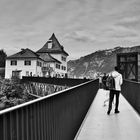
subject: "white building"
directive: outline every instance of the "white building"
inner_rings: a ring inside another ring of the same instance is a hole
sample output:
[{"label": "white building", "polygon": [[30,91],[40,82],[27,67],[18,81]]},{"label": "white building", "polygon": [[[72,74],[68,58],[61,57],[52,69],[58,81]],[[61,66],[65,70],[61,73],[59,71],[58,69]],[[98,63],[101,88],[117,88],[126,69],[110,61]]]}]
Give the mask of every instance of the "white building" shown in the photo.
[{"label": "white building", "polygon": [[32,75],[30,76],[37,75],[42,76],[41,68],[44,61],[44,60],[39,57],[40,56],[36,54],[36,53],[29,49],[22,49],[21,51],[15,54],[8,57],[7,57],[6,61],[5,78],[11,78],[13,76],[17,76],[21,78],[23,76],[27,76]]},{"label": "white building", "polygon": [[56,76],[65,76],[67,73],[67,59],[68,53],[66,52],[65,51],[63,46],[61,45],[60,44],[58,40],[57,39],[53,33],[52,35],[45,45],[40,49],[36,52],[36,53],[40,55],[40,57],[41,57],[47,61],[48,60],[44,58],[49,55],[51,58],[51,59],[59,61],[61,63],[56,63],[54,64],[53,62],[53,72],[54,70],[53,75]]},{"label": "white building", "polygon": [[54,35],[54,33],[49,40],[41,49],[36,52],[34,52],[31,50],[27,48],[28,49],[23,49],[19,52],[15,54],[8,57],[7,57],[6,61],[5,78],[10,78],[13,76],[17,76],[20,78],[22,78],[22,76],[50,76],[55,77],[53,76],[61,77],[66,76],[67,72],[67,58],[68,54],[64,51],[63,45],[62,47]]}]

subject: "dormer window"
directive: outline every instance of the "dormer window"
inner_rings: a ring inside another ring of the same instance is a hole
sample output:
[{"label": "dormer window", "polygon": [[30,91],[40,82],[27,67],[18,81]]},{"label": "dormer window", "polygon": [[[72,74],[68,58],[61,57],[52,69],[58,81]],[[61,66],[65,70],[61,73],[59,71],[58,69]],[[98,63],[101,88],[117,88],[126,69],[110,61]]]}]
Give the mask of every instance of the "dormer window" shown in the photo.
[{"label": "dormer window", "polygon": [[52,41],[50,39],[48,42],[48,49],[51,49],[52,47]]}]

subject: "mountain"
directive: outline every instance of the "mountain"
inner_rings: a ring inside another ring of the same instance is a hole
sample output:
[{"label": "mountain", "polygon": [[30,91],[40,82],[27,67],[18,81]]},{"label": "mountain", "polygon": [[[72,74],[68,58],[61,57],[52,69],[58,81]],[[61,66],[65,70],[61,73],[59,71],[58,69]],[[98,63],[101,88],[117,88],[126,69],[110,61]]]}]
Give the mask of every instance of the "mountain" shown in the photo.
[{"label": "mountain", "polygon": [[116,64],[116,57],[117,53],[137,52],[140,52],[140,46],[136,46],[132,47],[116,47],[112,49],[100,50],[85,56],[80,58],[76,60],[72,60],[68,61],[68,75],[71,77],[84,78],[82,77],[92,78],[96,78],[97,74],[103,73],[107,73],[113,70],[113,69]]}]

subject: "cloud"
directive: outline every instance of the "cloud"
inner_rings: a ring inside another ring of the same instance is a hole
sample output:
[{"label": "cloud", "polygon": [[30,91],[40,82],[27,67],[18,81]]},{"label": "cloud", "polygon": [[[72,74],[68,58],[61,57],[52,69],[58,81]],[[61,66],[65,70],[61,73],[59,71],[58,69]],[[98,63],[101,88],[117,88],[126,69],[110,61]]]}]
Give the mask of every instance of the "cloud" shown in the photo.
[{"label": "cloud", "polygon": [[117,24],[117,25],[129,28],[137,29],[137,27],[140,28],[140,23],[139,25],[140,21],[140,16],[134,16],[132,17],[125,17],[120,20]]},{"label": "cloud", "polygon": [[119,39],[131,39],[139,36],[138,35],[137,33],[129,32],[123,32],[121,33],[117,33],[113,35],[111,35],[111,37]]},{"label": "cloud", "polygon": [[[41,1],[35,0],[0,0],[0,33],[0,46],[4,46],[8,50],[11,48],[16,46],[16,48],[27,47],[29,46],[30,49],[37,50],[42,47],[47,40],[51,35],[54,32],[59,41],[62,42],[68,51],[72,55],[71,57],[87,54],[92,51],[105,48],[109,46],[114,48],[114,43],[117,47],[124,39],[126,44],[131,41],[135,42],[136,41],[140,43],[140,39],[139,35],[140,29],[140,15],[139,17],[140,9],[140,4],[139,0],[76,0],[39,0]],[[79,52],[79,49],[83,51]],[[18,49],[13,49],[14,51]],[[10,52],[13,50],[11,49]]]},{"label": "cloud", "polygon": [[85,31],[75,31],[73,32],[72,32],[68,34],[65,35],[65,38],[72,40],[74,40],[80,42],[94,42],[96,39],[94,35],[89,32]]},{"label": "cloud", "polygon": [[112,25],[104,30],[102,35],[101,36],[101,37],[104,41],[105,39],[108,40],[115,39],[119,41],[119,40],[128,39],[134,39],[138,37],[139,37],[139,33],[135,30],[127,27],[116,24]]},{"label": "cloud", "polygon": [[122,39],[133,40],[138,39],[140,37],[139,32],[140,24],[139,26],[140,18],[137,16],[132,16],[134,17],[127,16],[129,17],[121,17],[118,21],[114,22],[115,23],[111,25],[113,26],[110,26],[107,30],[108,37],[114,38],[115,40],[115,38],[119,40],[119,39],[124,40]]},{"label": "cloud", "polygon": [[126,23],[134,23],[138,21],[139,21],[139,17],[135,16],[131,17],[125,17],[119,22]]}]

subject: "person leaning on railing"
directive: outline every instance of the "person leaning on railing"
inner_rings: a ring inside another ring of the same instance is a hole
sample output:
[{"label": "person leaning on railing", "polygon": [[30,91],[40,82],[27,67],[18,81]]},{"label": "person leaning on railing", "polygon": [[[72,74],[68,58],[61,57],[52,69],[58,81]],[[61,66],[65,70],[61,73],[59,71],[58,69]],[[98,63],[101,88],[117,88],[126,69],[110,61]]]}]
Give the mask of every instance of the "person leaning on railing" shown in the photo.
[{"label": "person leaning on railing", "polygon": [[103,89],[106,89],[106,84],[107,76],[105,72],[103,77],[102,77]]},{"label": "person leaning on railing", "polygon": [[102,86],[102,78],[103,77],[99,76],[99,87],[101,90]]}]

